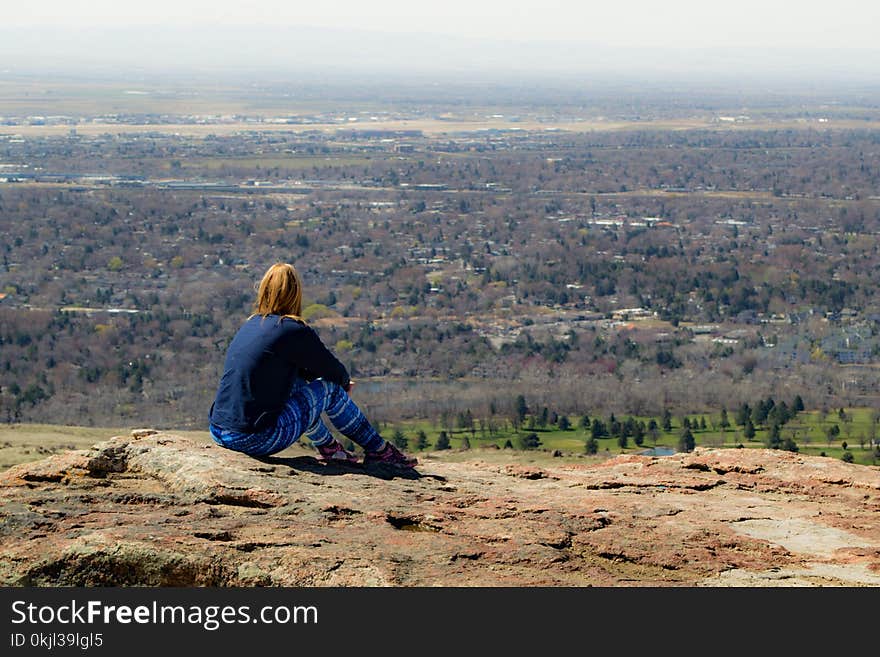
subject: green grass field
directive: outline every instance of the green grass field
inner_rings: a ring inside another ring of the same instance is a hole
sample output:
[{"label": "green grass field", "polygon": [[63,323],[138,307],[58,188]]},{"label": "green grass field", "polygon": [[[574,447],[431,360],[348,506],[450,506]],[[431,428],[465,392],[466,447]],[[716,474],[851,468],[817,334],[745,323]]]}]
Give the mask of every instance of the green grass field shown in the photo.
[{"label": "green grass field", "polygon": [[[671,431],[660,430],[656,442],[648,434],[640,447],[629,437],[626,448],[621,448],[616,437],[606,437],[598,439],[598,453],[594,456],[585,455],[585,445],[590,433],[579,427],[580,417],[568,417],[573,428],[564,431],[555,426],[529,428],[528,418],[519,431],[515,431],[508,420],[497,418],[497,429],[481,431],[479,421],[474,421],[474,430],[444,427],[428,419],[378,425],[384,437],[391,439],[399,429],[408,441],[408,450],[421,455],[421,459],[459,460],[478,459],[504,463],[590,462],[623,453],[637,454],[653,448],[675,451],[682,419],[673,417]],[[846,450],[852,455],[854,463],[877,466],[880,461],[870,443],[873,410],[869,408],[844,409],[851,421],[842,421],[837,412],[803,411],[783,426],[782,437],[793,437],[801,454],[842,458]],[[0,471],[18,463],[42,459],[49,455],[73,449],[83,449],[114,436],[128,434],[131,428],[61,426],[33,424],[0,425]],[[689,415],[691,422],[705,418],[707,429],[692,431],[697,446],[731,448],[764,448],[769,428],[758,427],[754,439],[744,439],[742,427],[733,426],[725,431],[719,429],[719,414]],[[535,449],[519,450],[521,439],[533,431],[542,443]],[[206,441],[210,440],[207,431],[185,431],[167,429],[174,433]],[[451,449],[436,451],[436,444],[441,431],[446,431]],[[425,433],[429,445],[423,450],[416,449],[416,440],[419,430]],[[835,424],[841,429],[839,435],[829,441],[825,429]],[[294,451],[309,450],[308,446],[298,444],[291,447]],[[633,416],[637,420],[647,423],[651,417]],[[504,448],[508,440],[513,448]],[[552,456],[557,449],[562,456]],[[618,416],[621,422],[629,416]]]},{"label": "green grass field", "polygon": [[[802,454],[840,458],[844,455],[844,442],[855,463],[866,465],[880,465],[869,440],[873,409],[868,408],[844,409],[851,421],[841,421],[836,412],[829,412],[824,418],[820,411],[803,411],[783,426],[782,437],[792,436]],[[579,417],[569,417],[573,429],[562,430],[555,426],[528,428],[528,418],[519,431],[514,431],[509,422],[498,420],[502,428],[492,434],[481,430],[477,421],[473,431],[440,426],[436,423],[423,420],[384,425],[380,427],[384,436],[390,438],[396,430],[400,430],[408,440],[409,449],[413,451],[418,430],[425,431],[429,444],[428,451],[434,450],[440,431],[446,430],[452,450],[461,450],[466,438],[472,449],[491,446],[502,448],[508,439],[516,449],[520,437],[532,432],[538,435],[541,442],[539,449],[551,452],[555,450],[574,455],[583,455],[589,432],[579,427]],[[688,416],[692,422],[705,418],[707,428],[692,431],[697,446],[733,448],[764,448],[769,432],[769,427],[756,427],[756,436],[749,441],[744,437],[742,427],[732,426],[725,431],[719,429],[720,415],[708,413]],[[670,431],[660,430],[656,442],[647,434],[641,446],[636,445],[630,437],[626,448],[621,448],[616,437],[598,438],[598,455],[605,456],[623,453],[637,453],[654,448],[676,450],[682,419],[674,417]],[[835,424],[840,428],[840,434],[829,442],[825,429]],[[647,423],[652,418],[643,416],[632,416],[637,420]],[[628,416],[618,416],[618,420],[624,421]],[[729,413],[732,425],[734,413]]]}]

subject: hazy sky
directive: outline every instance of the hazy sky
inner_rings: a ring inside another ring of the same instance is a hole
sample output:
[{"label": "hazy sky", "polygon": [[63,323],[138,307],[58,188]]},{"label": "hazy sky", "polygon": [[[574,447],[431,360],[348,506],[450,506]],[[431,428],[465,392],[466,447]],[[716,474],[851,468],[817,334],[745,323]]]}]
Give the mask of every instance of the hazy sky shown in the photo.
[{"label": "hazy sky", "polygon": [[433,0],[429,2],[414,0],[260,0],[251,3],[238,0],[151,0],[136,3],[125,0],[43,0],[39,2],[6,2],[1,13],[4,26],[82,26],[151,25],[199,26],[224,25],[315,26],[390,32],[432,33],[505,40],[572,40],[614,46],[868,48],[877,50],[880,3],[875,0],[727,0],[600,0]]}]

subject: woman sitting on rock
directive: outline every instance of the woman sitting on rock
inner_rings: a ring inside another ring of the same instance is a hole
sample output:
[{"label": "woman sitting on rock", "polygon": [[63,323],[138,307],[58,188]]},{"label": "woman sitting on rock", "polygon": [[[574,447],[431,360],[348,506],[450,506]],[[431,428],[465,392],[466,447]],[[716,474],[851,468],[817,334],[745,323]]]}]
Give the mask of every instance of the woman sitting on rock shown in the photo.
[{"label": "woman sitting on rock", "polygon": [[265,456],[284,450],[305,434],[317,449],[322,459],[329,462],[357,463],[357,457],[339,443],[320,419],[324,411],[334,427],[365,450],[364,465],[382,464],[398,468],[412,468],[418,461],[404,455],[377,433],[348,394],[354,384],[345,368],[301,317],[302,287],[299,275],[291,264],[277,263],[268,270],[260,282],[253,313],[237,332],[227,351],[223,374],[209,415],[211,436],[220,446],[254,456]]}]

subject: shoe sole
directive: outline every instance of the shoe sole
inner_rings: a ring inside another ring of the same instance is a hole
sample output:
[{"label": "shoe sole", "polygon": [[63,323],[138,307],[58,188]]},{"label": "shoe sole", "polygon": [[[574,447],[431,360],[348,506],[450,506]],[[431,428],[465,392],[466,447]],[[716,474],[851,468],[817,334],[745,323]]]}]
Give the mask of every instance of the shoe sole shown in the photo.
[{"label": "shoe sole", "polygon": [[374,462],[364,462],[364,467],[379,467],[395,469],[402,470],[407,470],[415,468],[418,462],[411,464],[389,463],[378,461]]}]

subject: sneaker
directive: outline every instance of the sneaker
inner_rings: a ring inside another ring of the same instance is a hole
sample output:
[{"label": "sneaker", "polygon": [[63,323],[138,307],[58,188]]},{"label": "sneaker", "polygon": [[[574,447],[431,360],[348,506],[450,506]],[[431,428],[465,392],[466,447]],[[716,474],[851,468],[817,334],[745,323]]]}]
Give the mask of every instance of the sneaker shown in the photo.
[{"label": "sneaker", "polygon": [[407,456],[402,453],[391,443],[387,441],[385,445],[381,450],[373,452],[366,452],[364,459],[364,465],[385,465],[402,469],[412,468],[419,462],[416,458]]},{"label": "sneaker", "polygon": [[338,441],[334,440],[326,445],[316,446],[321,458],[324,462],[347,463],[357,463],[358,459],[356,455],[348,451]]}]

